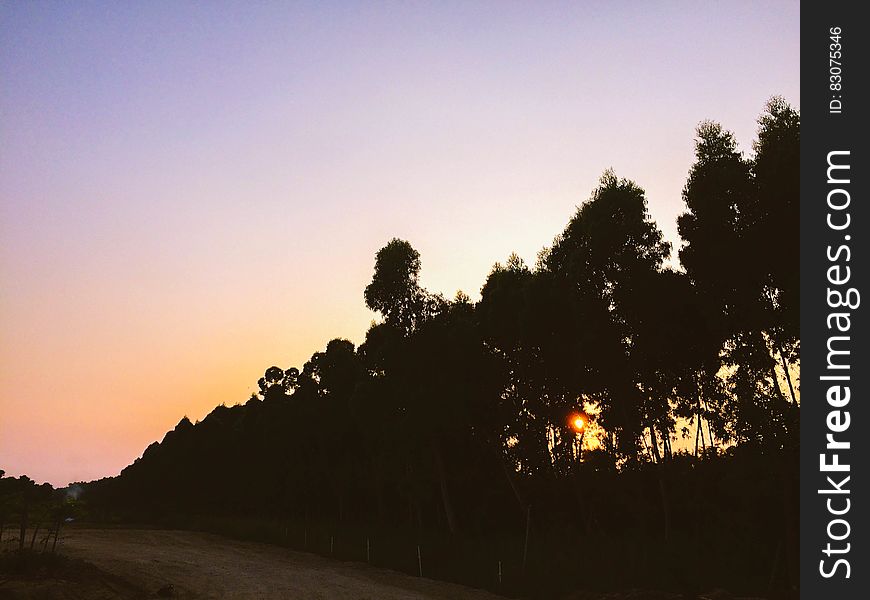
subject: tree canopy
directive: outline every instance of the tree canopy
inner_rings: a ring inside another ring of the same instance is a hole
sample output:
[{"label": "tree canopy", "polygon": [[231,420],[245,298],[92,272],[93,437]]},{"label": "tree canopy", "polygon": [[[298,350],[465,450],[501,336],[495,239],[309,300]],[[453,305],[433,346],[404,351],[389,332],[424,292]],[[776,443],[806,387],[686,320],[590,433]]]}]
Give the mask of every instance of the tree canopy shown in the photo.
[{"label": "tree canopy", "polygon": [[[358,347],[346,339],[334,338],[300,367],[270,366],[258,383],[258,391],[243,405],[218,407],[195,425],[185,418],[116,479],[91,484],[92,497],[122,502],[153,515],[174,512],[260,513],[393,527],[416,534],[439,531],[454,540],[470,536],[537,535],[551,540],[550,547],[581,551],[573,539],[617,540],[664,538],[668,549],[704,547],[701,522],[717,531],[726,546],[752,546],[743,565],[748,572],[770,562],[774,546],[793,524],[794,513],[777,509],[789,489],[772,482],[751,497],[732,484],[767,468],[764,461],[795,456],[799,400],[798,261],[799,114],[780,98],[773,98],[762,113],[751,158],[744,157],[733,134],[714,121],[697,126],[694,159],[682,195],[686,210],[678,219],[680,268],[668,264],[672,249],[650,214],[641,185],[605,170],[596,188],[531,267],[515,254],[489,271],[476,302],[460,291],[451,301],[420,286],[421,254],[407,241],[394,238],[376,253],[371,281],[363,292],[366,306],[380,315]],[[711,547],[685,558],[705,570],[718,555]],[[766,534],[748,540],[731,531],[739,519]],[[760,496],[766,509],[751,513]]]}]

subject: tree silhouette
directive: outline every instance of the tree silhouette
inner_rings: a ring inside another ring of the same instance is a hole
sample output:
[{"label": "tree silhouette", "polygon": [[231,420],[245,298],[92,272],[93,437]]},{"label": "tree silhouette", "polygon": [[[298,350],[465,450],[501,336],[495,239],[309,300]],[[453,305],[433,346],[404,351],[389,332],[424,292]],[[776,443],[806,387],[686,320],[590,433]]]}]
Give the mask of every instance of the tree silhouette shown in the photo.
[{"label": "tree silhouette", "polygon": [[[384,553],[383,564],[408,570],[409,549],[426,542],[437,576],[490,586],[482,577],[497,559],[517,578],[500,590],[557,598],[576,585],[576,564],[583,564],[602,588],[632,585],[687,588],[738,578],[745,591],[766,593],[780,554],[793,564],[795,556],[775,550],[793,536],[799,391],[792,373],[799,365],[797,275],[799,114],[775,97],[762,114],[752,157],[744,158],[733,135],[714,121],[698,125],[694,160],[682,196],[687,208],[678,220],[681,270],[664,266],[672,250],[648,212],[644,189],[609,170],[532,267],[515,254],[489,271],[476,304],[461,292],[450,302],[420,286],[421,256],[407,241],[394,238],[376,253],[373,277],[364,292],[365,305],[379,314],[360,346],[335,337],[299,368],[268,367],[245,405],[219,406],[196,424],[185,418],[117,477],[86,485],[92,514],[163,523],[194,518],[229,519],[233,529],[251,516],[282,524],[283,544],[293,523],[305,532],[303,549],[325,551],[322,541],[355,532],[395,541],[396,554]],[[579,436],[569,417],[583,413],[587,427]],[[0,476],[0,492],[15,486]]]},{"label": "tree silhouette", "polygon": [[566,283],[597,324],[595,337],[589,341],[600,351],[601,360],[595,365],[597,401],[602,410],[601,419],[604,427],[614,432],[621,451],[628,457],[636,456],[641,432],[645,426],[649,430],[653,447],[657,447],[655,414],[645,415],[644,407],[654,389],[643,381],[644,358],[638,338],[643,332],[644,313],[638,309],[642,304],[632,300],[645,297],[643,290],[650,287],[670,249],[657,226],[649,219],[644,191],[632,181],[617,178],[612,171],[606,171],[590,200],[580,207],[562,234],[558,236],[544,260],[544,267]]},{"label": "tree silhouette", "polygon": [[437,309],[439,303],[437,298],[430,295],[421,288],[418,282],[420,267],[420,254],[406,241],[395,238],[377,252],[374,275],[371,283],[366,287],[364,295],[367,307],[382,314],[386,323],[394,327],[407,336]]},{"label": "tree silhouette", "polygon": [[759,121],[758,138],[753,147],[755,152],[752,167],[758,202],[757,218],[754,224],[751,245],[759,250],[756,257],[765,299],[769,300],[769,316],[765,328],[780,359],[793,403],[797,401],[789,367],[799,358],[799,218],[800,115],[780,97],[774,97],[767,104]]},{"label": "tree silhouette", "polygon": [[[686,242],[680,253],[681,262],[698,290],[700,302],[722,351],[722,365],[732,372],[728,379],[733,392],[724,407],[728,411],[727,434],[741,439],[778,444],[786,430],[793,429],[796,397],[789,369],[798,352],[796,331],[797,215],[798,155],[799,138],[797,113],[777,98],[767,104],[766,112],[759,120],[759,138],[754,147],[757,154],[752,162],[743,159],[732,134],[713,122],[702,123],[697,132],[696,158],[683,194],[689,212],[678,218],[679,232]],[[791,407],[782,392],[776,366],[778,354],[790,393]],[[780,228],[777,215],[782,216],[785,234],[773,233]]]}]

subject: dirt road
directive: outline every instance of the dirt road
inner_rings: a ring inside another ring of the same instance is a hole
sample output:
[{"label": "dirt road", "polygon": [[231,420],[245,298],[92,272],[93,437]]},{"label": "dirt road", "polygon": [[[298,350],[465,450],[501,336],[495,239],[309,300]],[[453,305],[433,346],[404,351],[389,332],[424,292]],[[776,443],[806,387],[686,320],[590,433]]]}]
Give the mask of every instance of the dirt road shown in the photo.
[{"label": "dirt road", "polygon": [[[63,544],[63,553],[71,557],[85,560],[117,580],[105,597],[125,598],[158,597],[157,592],[171,583],[174,598],[325,600],[498,600],[499,596],[457,585],[418,578],[357,563],[341,562],[264,544],[237,541],[205,533],[155,530],[112,530],[68,529]],[[116,584],[118,580],[128,585],[127,589]]]}]

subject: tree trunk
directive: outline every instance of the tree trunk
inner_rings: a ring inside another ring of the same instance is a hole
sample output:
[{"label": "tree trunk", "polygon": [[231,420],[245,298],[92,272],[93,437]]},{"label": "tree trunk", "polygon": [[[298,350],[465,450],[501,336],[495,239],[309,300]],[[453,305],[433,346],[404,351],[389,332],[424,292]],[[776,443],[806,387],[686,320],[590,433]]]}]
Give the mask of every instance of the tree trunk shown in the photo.
[{"label": "tree trunk", "polygon": [[704,431],[703,426],[703,421],[701,416],[699,414],[699,423],[698,423],[700,430],[701,443],[702,457],[706,452],[706,440]]},{"label": "tree trunk", "polygon": [[[711,449],[714,455],[716,449],[715,444],[710,425],[710,418],[706,419],[707,427],[708,439]],[[704,442],[704,434],[703,427],[701,432],[702,440],[702,445]],[[705,404],[702,400],[702,404],[706,405]]]},{"label": "tree trunk", "polygon": [[440,442],[436,440],[434,444],[434,452],[437,472],[439,480],[441,496],[444,510],[449,530],[451,535],[455,535],[458,531],[456,519],[449,491],[444,463],[440,445]]},{"label": "tree trunk", "polygon": [[650,433],[651,439],[651,445],[653,452],[654,461],[657,465],[661,463],[661,456],[659,452],[658,443],[654,427],[650,424],[648,428]]},{"label": "tree trunk", "polygon": [[663,427],[661,432],[660,432],[662,439],[663,452],[665,460],[668,461],[672,458],[670,439],[667,431]]},{"label": "tree trunk", "polygon": [[416,491],[416,487],[413,480],[413,469],[410,461],[410,457],[406,457],[405,466],[405,476],[407,484],[408,504],[408,520],[409,527],[413,527],[416,519],[418,527],[420,527],[421,521],[417,504]]},{"label": "tree trunk", "polygon": [[787,362],[784,354],[781,347],[777,343],[777,347],[780,357],[784,371],[785,376],[788,386],[792,403],[796,406],[797,404],[796,397],[793,385],[789,371]]},{"label": "tree trunk", "polygon": [[[781,361],[783,365],[785,377],[789,387],[792,403],[796,405],[796,397],[785,357],[781,344],[772,334],[770,337],[776,350],[780,356]],[[773,303],[774,299],[772,293],[768,291],[768,297]]]},{"label": "tree trunk", "polygon": [[498,463],[511,489],[521,511],[525,512],[526,507],[526,503],[522,493],[515,479],[516,472],[511,470],[506,461],[502,451],[500,442],[494,441],[492,435],[486,435],[484,439],[485,446],[491,451],[494,458]]},{"label": "tree trunk", "polygon": [[795,455],[792,459],[787,455],[779,469],[782,482],[781,486],[783,502],[783,525],[784,535],[783,560],[787,586],[795,589],[799,584],[800,577],[799,566],[799,555],[798,550],[800,542],[799,507],[795,503],[799,496],[799,458]]},{"label": "tree trunk", "polygon": [[668,496],[666,490],[664,478],[662,471],[663,465],[659,465],[658,470],[659,470],[658,477],[659,489],[661,497],[664,516],[664,541],[667,542],[669,538],[670,524],[670,509]]},{"label": "tree trunk", "polygon": [[715,456],[716,448],[711,428],[710,427],[710,421],[711,420],[707,419],[707,426],[709,441],[711,449],[711,451]]},{"label": "tree trunk", "polygon": [[384,497],[383,484],[379,477],[376,481],[376,493],[377,515],[377,519],[378,523],[383,523],[386,514],[385,507],[385,501]]},{"label": "tree trunk", "polygon": [[776,372],[775,367],[775,363],[770,365],[770,374],[772,378],[772,381],[776,396],[784,404],[787,402],[780,386]]},{"label": "tree trunk", "polygon": [[580,479],[580,474],[577,472],[573,472],[570,477],[571,487],[578,505],[578,513],[583,516],[582,521],[583,533],[588,535],[590,530],[590,524],[592,521],[592,511],[586,500],[582,485]]},{"label": "tree trunk", "polygon": [[[641,440],[643,445],[643,449],[652,461],[654,462],[654,457],[649,447],[646,442],[645,436],[641,433]],[[616,446],[615,443],[612,446],[612,451],[616,452],[615,451]]]},{"label": "tree trunk", "polygon": [[57,542],[62,523],[62,518],[59,518],[56,525],[54,538],[51,551],[54,555],[56,548]]},{"label": "tree trunk", "polygon": [[415,497],[413,501],[413,506],[418,534],[422,533],[423,529],[423,513],[422,504],[419,499],[420,498]]},{"label": "tree trunk", "polygon": [[31,537],[30,548],[32,551],[33,549],[36,537],[40,527],[40,523],[37,523],[33,531],[33,533]]},{"label": "tree trunk", "polygon": [[28,521],[28,512],[26,504],[22,511],[20,523],[19,548],[19,552],[23,554],[25,542],[26,532]]},{"label": "tree trunk", "polygon": [[531,524],[531,504],[528,504],[526,511],[526,525],[524,545],[522,565],[521,573],[525,576],[527,563],[529,547],[529,543]]},{"label": "tree trunk", "polygon": [[776,587],[777,577],[780,565],[782,552],[782,539],[777,544],[772,563],[771,571],[768,583],[768,595],[773,596]]},{"label": "tree trunk", "polygon": [[664,517],[664,540],[668,541],[670,526],[670,510],[668,498],[665,487],[663,473],[664,464],[659,453],[655,430],[654,426],[650,423],[649,428],[657,464],[656,471],[657,469],[658,482]]},{"label": "tree trunk", "polygon": [[521,511],[525,511],[526,507],[526,502],[515,478],[515,473],[512,473],[508,465],[503,456],[499,455],[498,458],[500,464],[503,472],[509,484]]}]

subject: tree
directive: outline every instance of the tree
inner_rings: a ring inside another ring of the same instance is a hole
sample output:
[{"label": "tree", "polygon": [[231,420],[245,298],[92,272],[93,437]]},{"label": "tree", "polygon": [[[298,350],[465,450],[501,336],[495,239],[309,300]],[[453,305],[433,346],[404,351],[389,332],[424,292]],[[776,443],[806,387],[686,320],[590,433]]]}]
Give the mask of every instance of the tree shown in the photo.
[{"label": "tree", "polygon": [[797,350],[797,256],[798,218],[797,204],[799,128],[798,114],[779,98],[767,104],[766,112],[759,120],[759,134],[753,161],[744,160],[733,135],[714,122],[703,122],[697,130],[696,159],[682,194],[688,210],[677,219],[680,234],[686,242],[679,257],[698,292],[699,300],[713,337],[717,339],[734,397],[730,402],[731,434],[758,442],[778,440],[794,409],[788,407],[779,382],[775,357],[779,355],[794,405],[796,399],[789,371]]},{"label": "tree", "polygon": [[734,323],[747,322],[747,307],[757,295],[750,283],[751,277],[746,267],[754,263],[747,240],[747,233],[752,211],[752,188],[750,168],[738,150],[736,140],[731,132],[725,130],[717,123],[707,121],[698,125],[695,146],[696,160],[683,191],[683,199],[688,210],[678,218],[678,230],[685,243],[679,254],[680,261],[706,304],[709,315],[723,315],[718,320],[722,327],[719,334],[724,341]]},{"label": "tree", "polygon": [[[403,549],[390,558],[389,545],[415,537],[431,548],[430,559],[445,576],[465,577],[450,565],[477,559],[463,552],[496,546],[509,574],[522,556],[525,583],[565,585],[579,560],[596,573],[596,585],[627,585],[618,552],[628,547],[638,578],[648,584],[653,573],[671,578],[674,565],[688,578],[718,568],[758,580],[773,581],[768,566],[776,541],[793,542],[796,528],[782,533],[777,522],[794,523],[796,402],[787,400],[780,384],[798,358],[796,251],[799,115],[783,101],[774,98],[761,117],[752,159],[742,157],[733,135],[712,121],[698,126],[694,161],[682,195],[687,207],[678,224],[685,243],[679,255],[685,272],[663,266],[671,250],[649,213],[643,188],[607,170],[590,196],[532,267],[515,254],[491,268],[477,304],[460,291],[451,302],[420,287],[420,255],[407,241],[393,239],[377,252],[373,277],[364,294],[366,305],[383,317],[372,324],[361,347],[336,337],[298,369],[269,367],[258,382],[260,391],[243,405],[219,406],[195,425],[185,418],[115,479],[88,485],[89,502],[101,496],[144,520],[173,516],[260,517],[285,532],[295,521],[322,534],[341,531],[355,550],[336,550],[336,555],[358,559],[370,534],[385,565],[402,567]],[[587,409],[596,427],[586,430],[586,449],[567,416]],[[670,446],[679,426],[687,439],[694,424],[695,458]],[[9,480],[0,474],[0,514],[12,492],[33,482]],[[479,573],[492,566],[493,552],[478,553],[488,566],[466,570]],[[664,540],[648,535],[664,522]],[[540,592],[547,597],[562,596],[555,588]]]},{"label": "tree", "polygon": [[418,284],[418,277],[421,265],[419,253],[406,241],[395,238],[377,252],[374,274],[371,282],[365,289],[364,296],[367,307],[382,314],[386,323],[394,327],[406,336],[411,334],[423,321],[437,311],[439,306],[443,305],[443,299],[429,294]]},{"label": "tree", "polygon": [[629,457],[636,457],[642,428],[648,427],[655,444],[654,425],[644,413],[645,396],[651,389],[643,389],[642,372],[643,368],[642,353],[638,352],[638,337],[641,333],[643,318],[635,299],[648,297],[642,291],[651,285],[670,249],[657,226],[649,217],[644,191],[632,181],[617,178],[613,171],[606,171],[589,201],[583,204],[543,258],[543,266],[558,279],[566,283],[578,307],[582,307],[584,327],[590,328],[583,356],[590,357],[591,375],[587,388],[601,409],[602,426],[616,434],[622,452]]},{"label": "tree", "polygon": [[790,374],[791,366],[799,360],[799,297],[800,165],[800,115],[782,97],[774,97],[767,104],[759,120],[757,139],[753,146],[754,156],[751,167],[755,182],[758,205],[757,216],[752,233],[753,245],[759,249],[757,256],[764,288],[763,293],[769,302],[769,320],[765,327],[779,356],[792,401],[796,402],[795,387]]},{"label": "tree", "polygon": [[488,348],[501,363],[503,377],[500,387],[500,401],[495,408],[496,417],[502,431],[498,437],[501,450],[509,462],[526,475],[545,475],[551,473],[553,468],[550,446],[551,431],[555,420],[550,415],[552,405],[556,403],[543,367],[540,345],[541,336],[536,334],[536,275],[516,254],[512,254],[505,265],[498,263],[494,265],[481,291],[481,301],[476,309],[482,334]]}]

